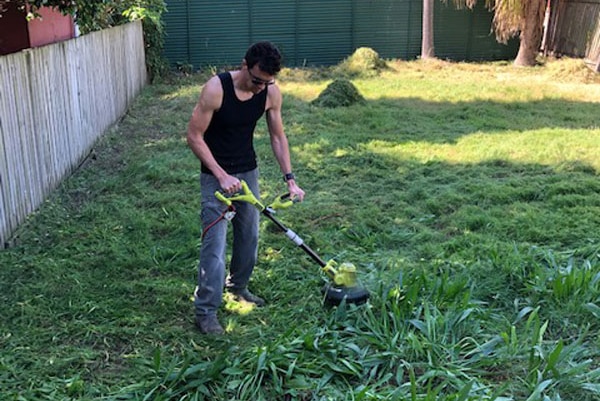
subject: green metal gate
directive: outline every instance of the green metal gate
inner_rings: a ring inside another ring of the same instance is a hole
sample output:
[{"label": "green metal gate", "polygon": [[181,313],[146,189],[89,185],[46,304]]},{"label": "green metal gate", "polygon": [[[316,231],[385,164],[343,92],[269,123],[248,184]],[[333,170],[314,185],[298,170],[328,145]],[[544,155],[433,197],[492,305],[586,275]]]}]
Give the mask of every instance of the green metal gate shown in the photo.
[{"label": "green metal gate", "polygon": [[[181,63],[199,67],[209,65],[239,65],[246,49],[251,43],[262,40],[269,40],[277,44],[282,51],[286,66],[332,65],[339,62],[361,47],[371,47],[384,58],[415,59],[420,55],[421,43],[422,0],[228,0],[224,1],[206,0],[167,0],[167,12],[164,17],[166,27],[165,56],[172,64]],[[492,60],[514,58],[518,47],[514,41],[507,46],[497,43],[490,29],[492,16],[483,6],[483,1],[473,10],[457,10],[436,0],[434,23],[435,52],[437,57],[458,60]]]}]

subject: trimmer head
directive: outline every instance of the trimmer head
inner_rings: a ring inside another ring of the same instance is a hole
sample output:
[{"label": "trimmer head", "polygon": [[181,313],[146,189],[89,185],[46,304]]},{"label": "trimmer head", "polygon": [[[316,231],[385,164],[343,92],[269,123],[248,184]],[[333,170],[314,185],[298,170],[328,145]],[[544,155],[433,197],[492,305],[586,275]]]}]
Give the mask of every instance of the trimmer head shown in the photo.
[{"label": "trimmer head", "polygon": [[369,299],[369,292],[362,287],[358,286],[350,287],[338,286],[334,284],[326,284],[322,289],[322,293],[325,295],[325,304],[332,306],[338,306],[344,299],[347,304],[354,304],[358,305],[363,304]]},{"label": "trimmer head", "polygon": [[347,304],[364,304],[369,298],[369,292],[358,284],[356,268],[352,263],[346,262],[339,265],[333,260],[329,260],[323,267],[323,271],[334,281],[328,284],[323,287],[322,292],[325,296],[325,303],[329,305],[339,305],[344,299]]}]

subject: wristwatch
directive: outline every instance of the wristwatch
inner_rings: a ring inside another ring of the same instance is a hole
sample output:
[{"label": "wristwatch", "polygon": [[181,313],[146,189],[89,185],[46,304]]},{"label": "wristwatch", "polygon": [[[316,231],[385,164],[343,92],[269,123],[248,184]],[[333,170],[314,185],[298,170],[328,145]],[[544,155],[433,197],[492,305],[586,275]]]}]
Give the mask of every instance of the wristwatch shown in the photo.
[{"label": "wristwatch", "polygon": [[290,180],[294,180],[295,178],[294,174],[290,172],[291,173],[288,173],[284,174],[283,178],[284,182],[286,182]]}]

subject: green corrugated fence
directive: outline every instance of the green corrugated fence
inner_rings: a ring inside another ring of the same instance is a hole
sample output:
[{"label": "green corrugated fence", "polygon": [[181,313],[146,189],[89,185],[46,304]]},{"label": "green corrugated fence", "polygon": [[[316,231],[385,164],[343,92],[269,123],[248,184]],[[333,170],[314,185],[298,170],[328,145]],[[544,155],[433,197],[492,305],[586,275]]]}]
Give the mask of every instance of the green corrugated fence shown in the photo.
[{"label": "green corrugated fence", "polygon": [[[198,68],[204,66],[239,65],[246,49],[251,43],[261,40],[270,40],[277,44],[283,52],[286,66],[332,65],[339,62],[361,47],[372,47],[384,58],[415,59],[420,55],[421,43],[422,0],[233,0],[227,1],[167,0],[168,11],[164,16],[167,34],[164,54],[173,65],[180,63]],[[518,49],[518,42],[513,41],[506,45],[497,43],[491,29],[492,14],[485,9],[483,0],[472,10],[457,10],[450,4],[435,0],[434,35],[436,56],[440,58],[466,61],[507,59],[514,58]]]}]

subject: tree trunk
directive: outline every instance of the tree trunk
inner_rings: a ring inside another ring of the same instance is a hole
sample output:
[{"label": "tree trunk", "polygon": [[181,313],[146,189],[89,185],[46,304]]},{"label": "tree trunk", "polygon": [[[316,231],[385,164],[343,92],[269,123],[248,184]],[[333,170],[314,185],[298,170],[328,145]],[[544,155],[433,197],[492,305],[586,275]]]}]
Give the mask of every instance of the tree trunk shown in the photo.
[{"label": "tree trunk", "polygon": [[543,24],[546,6],[546,0],[529,0],[524,3],[524,12],[521,23],[520,42],[519,50],[513,65],[520,66],[532,66],[536,65],[536,59],[540,49],[543,33]]},{"label": "tree trunk", "polygon": [[423,7],[422,30],[422,42],[421,59],[429,59],[435,57],[434,44],[434,30],[433,26],[434,8],[434,0],[423,0]]}]

